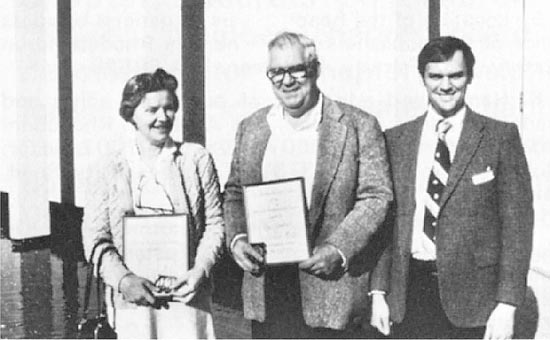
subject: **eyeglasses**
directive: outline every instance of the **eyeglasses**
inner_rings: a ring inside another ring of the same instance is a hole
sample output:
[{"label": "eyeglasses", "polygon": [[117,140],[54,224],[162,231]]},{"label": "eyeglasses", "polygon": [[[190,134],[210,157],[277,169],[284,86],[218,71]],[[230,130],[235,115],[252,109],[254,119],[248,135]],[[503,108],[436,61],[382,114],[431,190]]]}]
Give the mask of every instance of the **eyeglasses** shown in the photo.
[{"label": "eyeglasses", "polygon": [[267,76],[273,84],[273,85],[280,86],[283,82],[286,73],[294,80],[301,80],[308,77],[312,76],[316,71],[316,69],[318,64],[317,60],[312,62],[306,63],[292,66],[288,68],[279,68],[269,69],[266,74]]}]

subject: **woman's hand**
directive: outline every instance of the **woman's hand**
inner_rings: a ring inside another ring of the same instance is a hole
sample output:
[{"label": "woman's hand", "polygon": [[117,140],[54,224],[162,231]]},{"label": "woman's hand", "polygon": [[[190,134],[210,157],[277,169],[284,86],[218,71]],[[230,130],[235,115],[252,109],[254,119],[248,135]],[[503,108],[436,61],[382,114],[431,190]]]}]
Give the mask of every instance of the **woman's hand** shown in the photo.
[{"label": "woman's hand", "polygon": [[375,328],[381,333],[387,337],[390,333],[390,329],[391,323],[389,319],[389,308],[387,303],[383,294],[372,294],[372,311],[370,324]]},{"label": "woman's hand", "polygon": [[124,300],[142,306],[154,306],[156,301],[153,293],[156,289],[153,283],[146,279],[138,276],[134,274],[129,274],[121,279],[119,286],[119,291],[122,293]]},{"label": "woman's hand", "polygon": [[204,269],[194,267],[183,275],[179,277],[173,289],[174,293],[174,300],[186,303],[189,303],[195,296],[201,284],[206,278],[206,273]]}]

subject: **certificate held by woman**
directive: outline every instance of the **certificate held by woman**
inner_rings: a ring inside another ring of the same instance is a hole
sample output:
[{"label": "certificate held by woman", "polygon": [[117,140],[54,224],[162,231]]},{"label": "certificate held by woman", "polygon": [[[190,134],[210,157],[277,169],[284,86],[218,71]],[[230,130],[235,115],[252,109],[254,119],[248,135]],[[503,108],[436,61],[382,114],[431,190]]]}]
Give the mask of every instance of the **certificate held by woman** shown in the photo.
[{"label": "certificate held by woman", "polygon": [[168,215],[125,216],[123,223],[123,257],[127,267],[136,274],[154,282],[159,276],[171,276],[178,277],[182,275],[189,269],[188,222],[188,216],[184,214]]}]

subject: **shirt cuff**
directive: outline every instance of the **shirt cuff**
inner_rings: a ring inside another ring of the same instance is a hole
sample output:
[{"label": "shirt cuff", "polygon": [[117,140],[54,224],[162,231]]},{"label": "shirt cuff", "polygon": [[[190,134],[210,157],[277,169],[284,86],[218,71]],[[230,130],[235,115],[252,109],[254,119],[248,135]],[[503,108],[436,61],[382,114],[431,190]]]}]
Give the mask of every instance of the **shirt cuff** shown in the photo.
[{"label": "shirt cuff", "polygon": [[345,255],[341,250],[336,247],[335,248],[341,257],[342,259],[342,268],[343,268],[347,271],[348,269],[347,265],[348,265],[347,257]]},{"label": "shirt cuff", "polygon": [[346,272],[348,269],[348,263],[347,258],[343,252],[337,247],[333,244],[329,242],[324,243],[327,244],[333,247],[338,253],[341,257],[342,258],[342,262],[341,266]]},{"label": "shirt cuff", "polygon": [[230,246],[229,248],[232,253],[234,247],[237,240],[247,237],[247,234],[245,233],[239,233],[234,236],[230,244]]},{"label": "shirt cuff", "polygon": [[130,272],[128,272],[121,277],[118,281],[117,287],[117,291],[120,293],[122,293],[121,288],[120,290],[120,285],[123,279],[127,277],[128,276],[132,275],[133,273],[129,271]]},{"label": "shirt cuff", "polygon": [[381,290],[373,290],[368,293],[368,296],[379,295],[386,295],[386,292]]}]

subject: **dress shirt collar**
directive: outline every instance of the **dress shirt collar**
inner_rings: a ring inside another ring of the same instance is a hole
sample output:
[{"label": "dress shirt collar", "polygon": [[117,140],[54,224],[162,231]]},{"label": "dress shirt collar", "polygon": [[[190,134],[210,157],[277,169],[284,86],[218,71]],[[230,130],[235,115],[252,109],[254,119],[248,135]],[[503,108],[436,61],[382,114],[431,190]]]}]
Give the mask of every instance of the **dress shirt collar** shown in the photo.
[{"label": "dress shirt collar", "polygon": [[426,121],[425,125],[430,128],[433,128],[432,131],[436,131],[436,128],[439,121],[443,119],[447,120],[451,125],[451,130],[460,131],[463,124],[467,106],[465,105],[460,109],[452,116],[446,118],[442,116],[435,110],[431,104],[429,103],[427,111]]}]

